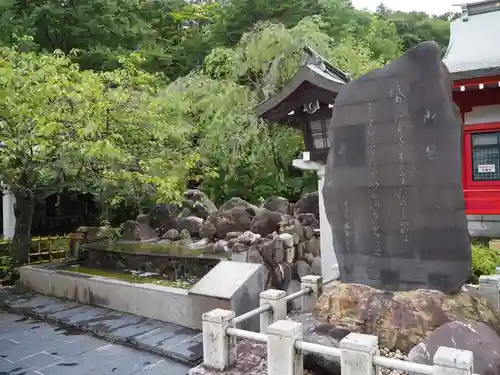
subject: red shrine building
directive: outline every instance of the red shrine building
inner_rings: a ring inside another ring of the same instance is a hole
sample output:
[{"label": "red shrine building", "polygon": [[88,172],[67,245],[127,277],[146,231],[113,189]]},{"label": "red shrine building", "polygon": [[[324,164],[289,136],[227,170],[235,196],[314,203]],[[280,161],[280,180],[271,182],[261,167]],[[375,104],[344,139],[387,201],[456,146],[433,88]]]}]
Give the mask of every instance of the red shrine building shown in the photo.
[{"label": "red shrine building", "polygon": [[463,153],[463,183],[466,211],[469,222],[469,230],[472,236],[496,237],[500,236],[500,49],[495,38],[500,38],[500,1],[488,0],[462,6],[462,16],[451,22],[451,32],[450,41],[444,60],[453,80],[453,100],[459,106],[464,126]]}]

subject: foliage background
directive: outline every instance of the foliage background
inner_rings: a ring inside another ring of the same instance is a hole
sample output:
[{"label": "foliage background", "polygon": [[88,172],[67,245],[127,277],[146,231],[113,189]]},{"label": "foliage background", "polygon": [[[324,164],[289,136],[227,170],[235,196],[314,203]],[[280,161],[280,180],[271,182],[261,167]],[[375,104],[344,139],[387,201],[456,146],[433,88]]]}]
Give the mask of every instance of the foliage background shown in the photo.
[{"label": "foliage background", "polygon": [[407,49],[425,40],[436,40],[445,52],[449,37],[449,20],[457,15],[449,14],[433,16],[418,12],[409,13],[395,12],[381,5],[375,13],[355,9],[349,0],[217,0],[198,1],[170,0],[32,0],[0,0],[0,138],[9,147],[0,149],[0,179],[12,188],[19,206],[15,240],[25,244],[29,239],[35,202],[55,193],[91,193],[98,204],[102,219],[111,221],[146,211],[156,202],[175,201],[186,188],[198,186],[218,204],[235,195],[254,203],[273,194],[297,200],[303,192],[316,190],[317,179],[313,173],[300,171],[292,167],[292,161],[304,148],[301,135],[282,126],[265,124],[252,113],[255,105],[280,90],[303,61],[302,47],[309,45],[334,64],[356,77],[397,57]]}]

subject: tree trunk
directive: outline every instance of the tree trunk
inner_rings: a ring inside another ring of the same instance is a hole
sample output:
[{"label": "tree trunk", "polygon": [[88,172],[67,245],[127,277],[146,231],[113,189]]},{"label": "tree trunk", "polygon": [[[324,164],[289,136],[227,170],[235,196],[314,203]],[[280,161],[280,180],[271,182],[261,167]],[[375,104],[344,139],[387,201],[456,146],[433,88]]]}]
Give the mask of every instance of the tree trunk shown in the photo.
[{"label": "tree trunk", "polygon": [[15,265],[19,265],[26,264],[28,261],[31,242],[31,229],[35,205],[35,198],[32,192],[28,190],[15,189],[13,191],[16,201],[14,210],[16,221],[14,237],[12,243],[12,256]]}]

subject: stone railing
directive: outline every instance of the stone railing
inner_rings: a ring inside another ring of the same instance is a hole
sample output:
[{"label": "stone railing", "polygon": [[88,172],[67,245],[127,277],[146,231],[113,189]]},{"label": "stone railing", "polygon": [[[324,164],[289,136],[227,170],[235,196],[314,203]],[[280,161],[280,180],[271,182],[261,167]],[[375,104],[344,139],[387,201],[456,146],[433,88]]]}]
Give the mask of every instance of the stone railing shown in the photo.
[{"label": "stone railing", "polygon": [[479,281],[479,286],[470,285],[470,287],[476,287],[481,295],[489,302],[498,310],[500,310],[500,274],[494,275],[487,275],[480,276]]},{"label": "stone railing", "polygon": [[[288,296],[282,290],[266,290],[260,294],[260,307],[237,317],[233,311],[218,309],[205,313],[202,318],[203,334],[203,347],[204,361],[202,366],[211,373],[229,373],[237,360],[237,338],[266,343],[267,347],[267,375],[302,375],[304,371],[303,360],[305,352],[327,355],[340,359],[342,375],[374,375],[376,366],[412,373],[431,375],[472,375],[474,353],[440,346],[433,359],[433,366],[379,356],[378,336],[351,333],[341,340],[339,348],[320,345],[303,341],[303,327],[301,323],[286,319],[286,306],[288,301],[300,298],[303,311],[311,311],[322,292],[324,284],[321,276],[310,276],[302,277],[300,291]],[[258,315],[260,316],[260,333],[237,329],[239,323]],[[195,368],[190,373],[196,374]]]}]

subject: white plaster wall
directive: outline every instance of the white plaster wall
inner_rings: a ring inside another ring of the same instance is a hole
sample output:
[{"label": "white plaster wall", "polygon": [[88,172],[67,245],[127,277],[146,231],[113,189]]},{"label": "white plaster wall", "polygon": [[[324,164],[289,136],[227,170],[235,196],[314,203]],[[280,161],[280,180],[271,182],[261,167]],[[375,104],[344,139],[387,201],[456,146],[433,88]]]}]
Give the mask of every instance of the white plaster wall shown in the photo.
[{"label": "white plaster wall", "polygon": [[318,177],[318,187],[320,226],[321,261],[322,263],[322,275],[324,279],[339,278],[338,269],[338,262],[333,243],[333,236],[331,227],[326,214],[325,204],[323,194],[323,188],[325,181],[325,168],[324,166],[317,171]]},{"label": "white plaster wall", "polygon": [[15,227],[16,220],[14,211],[15,199],[14,195],[8,190],[4,190],[3,193],[2,202],[3,210],[2,214],[3,226],[3,234],[4,238],[10,239],[14,237]]},{"label": "white plaster wall", "polygon": [[339,278],[338,263],[333,243],[333,236],[331,227],[326,214],[324,198],[323,197],[323,188],[325,181],[325,164],[309,161],[307,153],[304,153],[303,159],[297,159],[293,161],[293,166],[303,170],[316,170],[318,177],[318,195],[319,199],[320,231],[321,256],[322,270],[322,275],[325,280],[333,278]]},{"label": "white plaster wall", "polygon": [[500,105],[492,105],[490,106],[474,107],[471,112],[466,113],[464,116],[464,122],[467,126],[467,124],[476,124],[483,123],[500,122]]}]

